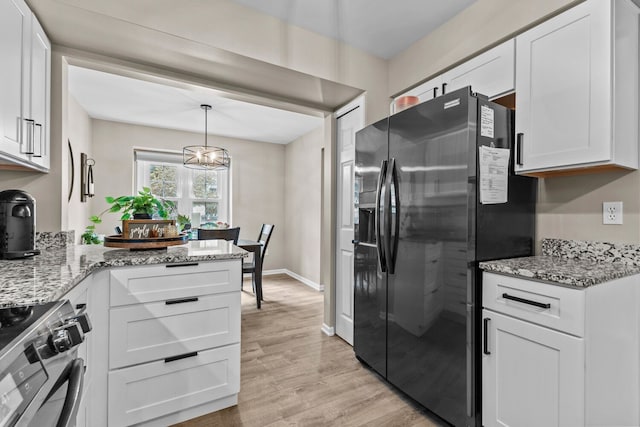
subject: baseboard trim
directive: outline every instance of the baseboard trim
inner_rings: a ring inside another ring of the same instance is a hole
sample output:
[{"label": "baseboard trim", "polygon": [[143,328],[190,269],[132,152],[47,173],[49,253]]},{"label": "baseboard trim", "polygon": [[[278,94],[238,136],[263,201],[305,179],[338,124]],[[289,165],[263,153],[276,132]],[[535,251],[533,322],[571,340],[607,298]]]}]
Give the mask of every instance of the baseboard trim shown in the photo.
[{"label": "baseboard trim", "polygon": [[285,269],[274,269],[270,270],[263,270],[263,276],[270,275],[283,274],[287,274],[287,270]]},{"label": "baseboard trim", "polygon": [[328,326],[327,324],[323,323],[321,329],[324,334],[328,336],[334,336],[335,334],[335,328],[333,327]]},{"label": "baseboard trim", "polygon": [[[322,292],[324,289],[324,285],[318,284],[311,280],[297,274],[287,269],[273,269],[271,270],[263,270],[263,276],[273,275],[280,274],[285,274],[295,279],[317,291]],[[245,273],[245,275],[251,275],[246,273]]]},{"label": "baseboard trim", "polygon": [[295,279],[299,281],[317,291],[323,291],[323,286],[312,281],[289,270],[285,269],[285,274],[286,274]]}]

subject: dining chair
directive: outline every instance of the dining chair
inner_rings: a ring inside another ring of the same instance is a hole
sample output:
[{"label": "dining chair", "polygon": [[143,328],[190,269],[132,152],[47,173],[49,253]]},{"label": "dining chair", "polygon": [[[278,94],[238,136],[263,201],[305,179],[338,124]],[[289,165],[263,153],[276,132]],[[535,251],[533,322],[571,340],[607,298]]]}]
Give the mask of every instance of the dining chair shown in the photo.
[{"label": "dining chair", "polygon": [[[264,258],[266,253],[267,247],[271,237],[275,225],[269,224],[262,224],[259,236],[257,240],[261,245],[260,256],[261,264],[264,268]],[[256,282],[255,278],[256,272],[255,258],[252,262],[248,263],[243,263],[243,267],[242,269],[243,273],[252,273],[252,284],[253,292],[256,292]],[[262,274],[262,271],[259,273]]]},{"label": "dining chair", "polygon": [[237,245],[240,231],[240,227],[234,227],[236,228],[216,229],[198,229],[198,240],[209,240],[220,239],[229,241],[233,241],[233,243]]}]

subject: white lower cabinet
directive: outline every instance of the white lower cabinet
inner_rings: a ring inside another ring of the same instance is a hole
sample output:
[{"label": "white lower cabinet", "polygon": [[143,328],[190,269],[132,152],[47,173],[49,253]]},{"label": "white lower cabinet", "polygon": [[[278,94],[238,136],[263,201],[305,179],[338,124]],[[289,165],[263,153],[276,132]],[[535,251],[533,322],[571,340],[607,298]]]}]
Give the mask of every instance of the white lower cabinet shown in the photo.
[{"label": "white lower cabinet", "polygon": [[236,303],[239,296],[234,293],[185,298],[181,300],[169,300],[169,305],[165,301],[113,308],[110,314],[109,337],[110,335],[109,358],[110,370],[126,366],[208,348],[240,342],[240,306]]},{"label": "white lower cabinet", "polygon": [[485,427],[494,426],[534,427],[575,426],[584,426],[584,350],[583,339],[575,337],[483,309],[483,320],[488,323],[486,333],[488,355],[483,358],[483,418]]},{"label": "white lower cabinet", "polygon": [[[182,410],[237,395],[240,387],[240,343],[200,352],[194,352],[141,365],[115,370],[109,372],[109,425],[126,426],[156,419],[161,416],[173,414]],[[163,419],[148,424],[165,426]]]},{"label": "white lower cabinet", "polygon": [[490,427],[639,426],[640,422],[638,403],[640,396],[640,345],[638,276],[632,276],[588,287],[566,287],[485,272],[483,276],[482,409],[483,426]]},{"label": "white lower cabinet", "polygon": [[95,274],[92,290],[94,329],[94,348],[98,349],[93,358],[93,374],[90,426],[118,427],[134,425],[164,426],[180,422],[237,404],[240,378],[241,259],[116,268]]}]

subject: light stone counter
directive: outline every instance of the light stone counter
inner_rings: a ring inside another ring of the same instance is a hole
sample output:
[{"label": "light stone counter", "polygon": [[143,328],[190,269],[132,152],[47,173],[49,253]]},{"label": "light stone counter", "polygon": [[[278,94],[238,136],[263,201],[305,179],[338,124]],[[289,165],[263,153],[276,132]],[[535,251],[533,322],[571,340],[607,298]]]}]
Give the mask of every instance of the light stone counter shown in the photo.
[{"label": "light stone counter", "polygon": [[224,260],[247,257],[248,253],[230,242],[218,240],[204,240],[202,241],[191,241],[186,245],[170,247],[165,250],[152,250],[132,251],[125,249],[113,249],[98,245],[47,246],[42,244],[37,245],[42,252],[41,254],[30,258],[18,260],[0,260],[0,307],[34,304],[57,300],[85,278],[97,270],[111,267]]},{"label": "light stone counter", "polygon": [[630,244],[622,244],[555,239],[542,239],[542,255],[485,262],[480,262],[480,268],[488,272],[493,272],[542,281],[550,283],[579,287],[587,287],[620,278],[640,273],[640,245]]}]

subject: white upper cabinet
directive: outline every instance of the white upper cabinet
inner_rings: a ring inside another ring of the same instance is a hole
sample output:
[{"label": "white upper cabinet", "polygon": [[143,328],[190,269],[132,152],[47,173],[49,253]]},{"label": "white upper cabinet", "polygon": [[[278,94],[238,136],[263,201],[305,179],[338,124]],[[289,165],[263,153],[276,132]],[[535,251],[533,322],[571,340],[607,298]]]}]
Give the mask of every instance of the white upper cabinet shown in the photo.
[{"label": "white upper cabinet", "polygon": [[0,158],[4,163],[8,162],[45,171],[49,169],[50,160],[49,151],[50,81],[51,48],[49,41],[37,20],[22,0],[0,0],[0,56],[3,64],[0,68]]},{"label": "white upper cabinet", "polygon": [[24,3],[7,0],[0,0],[0,52],[3,64],[0,68],[0,151],[15,157],[26,159],[25,151],[21,144],[22,127],[23,87],[22,82],[25,71],[28,67],[28,62],[23,55],[28,50],[27,45],[29,38],[31,13]]},{"label": "white upper cabinet", "polygon": [[520,173],[541,173],[560,170],[594,167],[618,167],[638,169],[638,21],[639,9],[629,0],[588,0],[516,37],[516,171]]},{"label": "white upper cabinet", "polygon": [[447,93],[466,86],[471,86],[472,91],[494,98],[514,91],[515,85],[515,41],[511,39],[477,56],[446,72],[442,76],[442,81],[445,92]]},{"label": "white upper cabinet", "polygon": [[34,125],[35,131],[32,144],[34,154],[31,158],[32,162],[45,169],[49,169],[50,163],[49,147],[50,123],[50,100],[51,50],[50,43],[44,31],[34,16],[32,16],[31,61],[31,68],[30,101],[30,111],[26,115],[34,121]]},{"label": "white upper cabinet", "polygon": [[[402,97],[407,96],[414,96],[418,97],[420,103],[430,100],[442,94],[442,77],[443,76],[439,75],[394,98],[394,101]],[[393,114],[400,111],[395,107],[395,102],[391,104],[391,109],[390,113]]]},{"label": "white upper cabinet", "polygon": [[[515,87],[515,40],[511,39],[473,58],[444,73],[437,76],[394,98],[395,99],[405,96],[417,96],[420,102],[427,101],[441,95],[466,86],[472,86],[472,91],[494,98],[513,92]],[[397,111],[392,104],[391,114]]]}]

